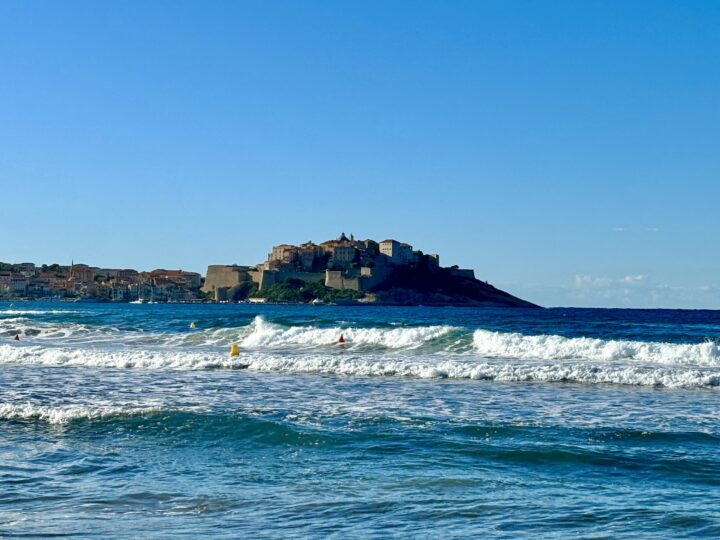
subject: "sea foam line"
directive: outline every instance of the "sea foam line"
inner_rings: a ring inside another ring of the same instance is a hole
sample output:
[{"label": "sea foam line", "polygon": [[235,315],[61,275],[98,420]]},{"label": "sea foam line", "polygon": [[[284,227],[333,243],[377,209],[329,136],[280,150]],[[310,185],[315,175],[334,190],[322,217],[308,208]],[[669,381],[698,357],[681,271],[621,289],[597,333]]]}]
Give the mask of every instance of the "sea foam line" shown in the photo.
[{"label": "sea foam line", "polygon": [[243,363],[238,360],[219,353],[191,352],[168,348],[161,350],[135,349],[95,349],[56,347],[28,346],[0,345],[0,363],[60,366],[84,366],[104,368],[133,369],[199,369],[244,367]]},{"label": "sea foam line", "polygon": [[82,313],[82,311],[76,310],[59,310],[55,309],[45,310],[26,310],[8,309],[0,310],[0,317],[7,315],[37,315],[60,314],[73,314]]},{"label": "sea foam line", "polygon": [[390,357],[382,358],[369,358],[364,356],[346,357],[339,355],[332,357],[326,355],[299,357],[265,356],[248,359],[248,368],[254,370],[364,376],[397,376],[423,378],[490,380],[504,382],[570,382],[586,384],[616,384],[675,388],[712,387],[720,385],[720,369],[676,367],[663,367],[636,365],[602,365],[579,362],[545,363],[509,361],[489,361],[441,359],[431,357],[423,359]]},{"label": "sea foam line", "polygon": [[71,405],[59,406],[37,405],[29,403],[0,403],[0,419],[7,420],[37,420],[53,424],[66,424],[74,420],[83,419],[92,420],[118,416],[133,416],[165,411],[162,407],[157,406],[137,407],[126,407],[99,405],[90,406],[82,405]]},{"label": "sea foam line", "polygon": [[505,382],[572,382],[586,384],[605,383],[676,388],[711,387],[720,385],[720,368],[677,366],[656,366],[645,364],[602,363],[585,361],[537,361],[500,359],[494,360],[465,355],[451,357],[440,355],[403,356],[394,354],[374,355],[335,352],[288,355],[258,352],[246,352],[232,359],[225,354],[175,351],[62,349],[1,345],[0,350],[0,362],[20,364],[80,366],[126,369],[248,369],[253,371],[383,377],[392,376],[420,378],[491,380]]},{"label": "sea foam line", "polygon": [[481,356],[516,359],[562,360],[590,360],[602,362],[627,361],[661,364],[711,366],[720,366],[720,351],[716,342],[710,342],[691,344],[683,344],[618,340],[605,340],[593,338],[570,338],[554,335],[529,336],[518,333],[505,333],[482,330],[476,330],[473,335],[474,350]]}]

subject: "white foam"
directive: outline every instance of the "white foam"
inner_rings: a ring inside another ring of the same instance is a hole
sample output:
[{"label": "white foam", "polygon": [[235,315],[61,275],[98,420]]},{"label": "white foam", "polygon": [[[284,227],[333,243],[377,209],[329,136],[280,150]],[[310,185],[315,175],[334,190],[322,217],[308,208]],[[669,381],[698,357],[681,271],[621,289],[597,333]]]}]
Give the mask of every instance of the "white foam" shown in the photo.
[{"label": "white foam", "polygon": [[99,327],[73,323],[50,323],[34,321],[26,317],[14,317],[8,318],[0,319],[0,332],[17,332],[28,338],[43,340],[67,340],[72,338],[75,341],[88,341],[95,342],[105,340],[111,335],[117,336],[117,330],[107,327]]},{"label": "white foam", "polygon": [[438,378],[492,380],[504,382],[570,382],[590,384],[605,383],[665,387],[704,387],[720,385],[720,370],[690,369],[682,367],[670,368],[650,368],[642,366],[622,366],[579,363],[524,363],[500,361],[494,362],[469,360],[445,360],[432,357],[426,359],[349,357],[336,356],[280,357],[266,356],[249,359],[249,369],[263,371],[279,371],[364,376],[399,376],[423,378]]},{"label": "white foam", "polygon": [[11,420],[38,420],[53,424],[66,424],[74,420],[81,419],[91,420],[123,415],[137,415],[160,411],[162,407],[143,407],[89,406],[79,405],[54,406],[36,405],[28,403],[22,404],[0,403],[0,419]]},{"label": "white foam", "polygon": [[716,342],[707,342],[696,344],[684,344],[615,340],[605,340],[590,338],[570,338],[554,335],[527,336],[519,333],[504,333],[481,330],[475,330],[473,337],[475,351],[483,356],[493,358],[556,360],[579,359],[605,362],[628,361],[657,364],[674,365],[679,364],[705,366],[720,366],[720,352]]},{"label": "white foam", "polygon": [[55,309],[47,310],[25,310],[8,309],[4,310],[0,310],[0,316],[9,315],[36,315],[59,314],[71,314],[82,313],[81,311],[75,310],[59,310]]},{"label": "white foam", "polygon": [[170,349],[158,350],[140,349],[97,349],[31,346],[0,345],[0,363],[15,363],[19,364],[85,366],[105,368],[176,369],[189,369],[232,368],[242,366],[243,362],[218,353],[193,352]]},{"label": "white foam", "polygon": [[112,327],[70,323],[57,323],[39,322],[24,318],[0,319],[0,331],[18,331],[30,342],[39,341],[58,346],[106,343],[118,345],[165,346],[176,348],[191,346],[217,346],[227,347],[235,341],[244,348],[265,349],[300,348],[304,349],[323,348],[337,343],[340,335],[344,335],[347,350],[362,347],[381,347],[391,349],[414,349],[460,328],[444,325],[413,327],[371,328],[336,327],[326,328],[310,326],[285,326],[267,321],[258,315],[250,324],[242,327],[214,328],[183,332],[147,332],[136,330],[122,330]]},{"label": "white foam", "polygon": [[428,354],[408,356],[395,353],[379,354],[354,354],[335,351],[288,354],[245,350],[238,358],[219,353],[207,353],[165,349],[156,351],[129,349],[120,350],[52,348],[29,346],[0,345],[0,363],[70,366],[82,366],[125,369],[198,369],[219,368],[230,369],[245,368],[256,371],[364,376],[400,376],[404,377],[491,380],[506,382],[571,382],[589,384],[606,383],[666,387],[711,387],[720,385],[720,368],[678,366],[654,366],[645,364],[580,361],[535,361],[479,358],[473,355]]},{"label": "white foam", "polygon": [[29,319],[26,317],[9,317],[5,318],[0,318],[0,325],[7,324],[15,324],[28,321]]},{"label": "white foam", "polygon": [[343,335],[346,341],[346,348],[371,345],[392,349],[411,349],[419,347],[425,343],[443,336],[453,331],[455,327],[444,325],[395,328],[347,328],[339,327],[327,328],[295,326],[288,327],[268,322],[263,317],[256,317],[251,325],[252,331],[242,341],[241,345],[248,348],[285,347],[289,345],[312,347],[325,347],[337,343],[339,336]]}]

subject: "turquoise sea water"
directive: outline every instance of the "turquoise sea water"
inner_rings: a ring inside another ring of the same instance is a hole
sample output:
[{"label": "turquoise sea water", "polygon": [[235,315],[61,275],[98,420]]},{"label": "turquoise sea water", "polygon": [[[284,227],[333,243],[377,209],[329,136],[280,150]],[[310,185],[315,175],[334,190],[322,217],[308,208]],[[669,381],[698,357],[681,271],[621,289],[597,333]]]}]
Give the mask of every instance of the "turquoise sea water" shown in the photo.
[{"label": "turquoise sea water", "polygon": [[[215,305],[130,305],[43,303],[0,304],[0,536],[173,537],[528,537],[720,537],[720,311],[531,310]],[[233,341],[242,347],[238,358],[227,355]],[[343,348],[336,343],[341,332],[348,341]]]}]

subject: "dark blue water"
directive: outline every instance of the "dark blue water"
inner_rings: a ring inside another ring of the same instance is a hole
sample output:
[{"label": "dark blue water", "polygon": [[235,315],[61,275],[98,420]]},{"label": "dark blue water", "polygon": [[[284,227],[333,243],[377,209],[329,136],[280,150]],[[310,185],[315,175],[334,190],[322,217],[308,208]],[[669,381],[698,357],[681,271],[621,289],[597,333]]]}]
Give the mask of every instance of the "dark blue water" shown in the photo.
[{"label": "dark blue water", "polygon": [[[499,537],[720,537],[720,352],[720,312],[655,310],[496,310],[306,306],[22,304],[0,306],[0,536],[175,537]],[[240,345],[240,357],[227,355],[231,343]],[[336,342],[341,332],[348,341],[341,348]]]}]

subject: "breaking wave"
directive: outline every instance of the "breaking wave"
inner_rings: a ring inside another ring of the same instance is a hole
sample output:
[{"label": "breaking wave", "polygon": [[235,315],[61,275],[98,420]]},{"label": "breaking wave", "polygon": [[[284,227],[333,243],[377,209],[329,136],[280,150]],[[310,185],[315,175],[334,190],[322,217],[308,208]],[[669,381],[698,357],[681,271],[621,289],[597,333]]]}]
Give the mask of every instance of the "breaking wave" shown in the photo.
[{"label": "breaking wave", "polygon": [[[0,320],[0,336],[9,337],[20,330],[23,335],[18,343],[7,339],[0,347],[0,364],[19,364],[61,366],[84,366],[121,369],[247,369],[257,371],[367,376],[397,376],[423,378],[476,379],[511,382],[518,381],[605,383],[673,387],[699,387],[718,386],[720,379],[720,350],[716,342],[690,343],[670,343],[507,333],[447,325],[399,326],[392,323],[382,326],[354,326],[346,321],[336,322],[331,326],[278,324],[257,315],[248,325],[189,330],[144,331],[137,328],[63,322],[36,321],[24,316],[17,315]],[[241,356],[231,358],[227,353],[230,343],[239,343]],[[336,345],[341,333],[347,341],[342,349]]]},{"label": "breaking wave", "polygon": [[126,369],[138,368],[143,369],[203,369],[244,367],[243,363],[224,354],[171,349],[157,350],[129,349],[95,349],[56,347],[28,346],[15,347],[11,345],[1,345],[0,350],[0,363],[10,363],[61,366],[83,366]]},{"label": "breaking wave", "polygon": [[37,405],[28,403],[22,404],[0,403],[0,420],[42,421],[51,424],[66,424],[72,421],[82,419],[91,420],[142,415],[163,411],[162,407],[128,407],[73,405],[61,406],[53,406]]},{"label": "breaking wave", "polygon": [[22,317],[0,319],[0,335],[13,335],[17,333],[38,340],[55,341],[59,344],[74,344],[109,342],[126,345],[169,346],[174,347],[197,346],[228,346],[235,341],[245,348],[304,348],[325,347],[336,344],[341,333],[346,340],[346,348],[373,347],[392,349],[414,349],[456,331],[460,332],[464,329],[445,325],[383,328],[296,326],[286,326],[270,322],[259,315],[250,324],[242,327],[224,327],[182,332],[145,332],[134,329],[122,330],[114,327],[72,323],[38,322]]},{"label": "breaking wave", "polygon": [[518,359],[558,360],[588,360],[604,362],[623,361],[641,362],[655,364],[680,364],[704,366],[720,366],[720,350],[717,343],[709,341],[695,344],[685,344],[616,340],[606,340],[591,338],[570,338],[554,335],[527,336],[519,333],[504,333],[481,330],[475,330],[473,337],[474,350],[482,356]]},{"label": "breaking wave", "polygon": [[253,371],[378,377],[389,376],[420,378],[490,380],[502,382],[570,382],[588,384],[604,383],[675,388],[715,387],[720,385],[720,368],[599,362],[595,361],[538,361],[482,358],[471,355],[436,355],[361,354],[336,352],[293,354],[253,351],[245,351],[238,357],[230,357],[223,353],[207,353],[178,350],[149,351],[145,350],[101,350],[30,347],[15,347],[3,344],[0,348],[0,363],[10,363],[61,366],[83,366],[124,369],[245,369]]},{"label": "breaking wave", "polygon": [[570,338],[557,335],[529,335],[470,329],[448,325],[369,327],[284,325],[268,321],[257,315],[250,323],[243,326],[166,332],[143,331],[138,329],[75,323],[39,322],[23,317],[0,319],[0,336],[22,335],[24,344],[69,347],[95,346],[100,344],[148,349],[175,349],[190,353],[199,349],[224,349],[234,342],[247,350],[325,351],[336,344],[341,333],[346,340],[345,350],[355,352],[409,351],[413,354],[441,352],[452,353],[471,353],[488,358],[547,360],[588,360],[600,362],[624,361],[666,365],[720,366],[720,348],[717,342],[687,343],[668,343],[648,341],[610,340],[582,337]]},{"label": "breaking wave", "polygon": [[480,361],[467,358],[445,359],[434,357],[417,358],[397,357],[371,358],[360,356],[351,357],[335,356],[286,357],[266,356],[245,359],[252,370],[363,376],[397,376],[421,378],[489,380],[504,382],[569,382],[589,384],[599,384],[604,383],[661,387],[712,387],[720,385],[720,369],[673,367],[659,367],[625,365],[621,366],[580,363],[532,363],[497,361]]},{"label": "breaking wave", "polygon": [[455,330],[461,330],[454,327],[445,325],[395,328],[351,328],[335,327],[329,328],[294,326],[285,326],[268,322],[264,318],[257,316],[251,325],[251,332],[242,340],[241,345],[250,348],[281,347],[289,345],[302,346],[327,346],[336,344],[341,333],[346,340],[346,347],[350,348],[355,346],[368,345],[377,346],[392,349],[412,349],[420,347],[425,343],[446,335]]}]

